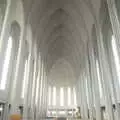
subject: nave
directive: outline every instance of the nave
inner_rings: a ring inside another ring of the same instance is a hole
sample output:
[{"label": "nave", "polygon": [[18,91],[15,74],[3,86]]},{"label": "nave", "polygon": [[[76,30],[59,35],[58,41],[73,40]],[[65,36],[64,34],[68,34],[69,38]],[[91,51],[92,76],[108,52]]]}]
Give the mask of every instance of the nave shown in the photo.
[{"label": "nave", "polygon": [[119,120],[120,118],[120,44],[120,0],[0,0],[0,120]]}]

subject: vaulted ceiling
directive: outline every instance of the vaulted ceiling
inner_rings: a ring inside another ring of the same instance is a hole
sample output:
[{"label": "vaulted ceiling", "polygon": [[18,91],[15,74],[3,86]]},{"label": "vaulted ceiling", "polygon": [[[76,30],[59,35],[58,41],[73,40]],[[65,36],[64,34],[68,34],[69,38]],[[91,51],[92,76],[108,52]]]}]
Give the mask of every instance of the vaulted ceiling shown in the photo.
[{"label": "vaulted ceiling", "polygon": [[86,50],[87,41],[91,39],[92,26],[93,26],[95,18],[98,18],[99,14],[100,4],[100,0],[23,0],[23,3],[25,11],[26,16],[28,16],[27,18],[32,27],[33,37],[37,42],[38,47],[40,52],[41,52],[41,56],[43,56],[45,60],[45,67],[48,75],[48,79],[50,79],[54,84],[58,83],[64,85],[64,84],[68,85],[78,79],[80,74],[81,74],[85,67],[85,61],[86,55],[85,48]]}]

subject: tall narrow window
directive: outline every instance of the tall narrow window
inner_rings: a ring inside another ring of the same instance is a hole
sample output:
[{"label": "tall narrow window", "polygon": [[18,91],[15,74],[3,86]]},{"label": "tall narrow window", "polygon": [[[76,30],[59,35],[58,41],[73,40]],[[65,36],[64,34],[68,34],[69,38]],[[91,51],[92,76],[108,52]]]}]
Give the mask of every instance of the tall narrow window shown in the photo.
[{"label": "tall narrow window", "polygon": [[53,106],[57,105],[56,104],[56,87],[53,87]]},{"label": "tall narrow window", "polygon": [[24,98],[26,85],[27,73],[27,60],[25,61],[24,74],[23,82],[22,89],[22,93],[21,97]]},{"label": "tall narrow window", "polygon": [[51,86],[49,86],[48,91],[48,104],[50,107],[51,103],[51,94],[52,90],[51,92]]},{"label": "tall narrow window", "polygon": [[102,97],[102,87],[100,75],[99,65],[97,60],[96,59],[96,63],[97,73],[99,86],[100,96],[101,99]]},{"label": "tall narrow window", "polygon": [[64,88],[62,86],[60,89],[60,106],[64,106]]},{"label": "tall narrow window", "polygon": [[74,86],[73,88],[74,100],[74,104],[76,107],[77,103],[76,94],[76,90]]},{"label": "tall narrow window", "polygon": [[68,106],[71,105],[71,89],[72,88],[68,87]]},{"label": "tall narrow window", "polygon": [[6,86],[7,77],[9,66],[11,54],[12,46],[12,37],[10,36],[8,40],[7,49],[6,50],[4,63],[3,67],[2,76],[0,84],[0,89],[4,90]]},{"label": "tall narrow window", "polygon": [[114,36],[112,36],[112,48],[114,57],[115,65],[117,73],[117,74],[119,81],[119,85],[120,83],[120,63],[119,59],[118,55],[119,57],[117,47],[116,43],[117,44]]}]

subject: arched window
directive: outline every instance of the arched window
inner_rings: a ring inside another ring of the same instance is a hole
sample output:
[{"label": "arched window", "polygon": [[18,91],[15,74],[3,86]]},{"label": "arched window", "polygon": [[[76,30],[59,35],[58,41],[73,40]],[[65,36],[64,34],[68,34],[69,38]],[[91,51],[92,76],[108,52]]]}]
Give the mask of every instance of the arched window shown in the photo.
[{"label": "arched window", "polygon": [[1,31],[4,19],[6,7],[6,0],[0,0],[0,34],[1,32]]},{"label": "arched window", "polygon": [[[10,30],[8,39],[6,47],[5,52],[4,60],[2,68],[2,73],[0,83],[0,88],[1,90],[5,90],[6,88],[7,83],[10,83],[11,85],[8,86],[12,86],[12,83],[12,82],[7,81],[11,79],[12,81],[13,79],[13,77],[15,73],[15,69],[18,52],[19,44],[20,31],[20,27],[19,24],[15,21],[11,24],[11,28]],[[9,74],[9,79],[8,77]]]}]

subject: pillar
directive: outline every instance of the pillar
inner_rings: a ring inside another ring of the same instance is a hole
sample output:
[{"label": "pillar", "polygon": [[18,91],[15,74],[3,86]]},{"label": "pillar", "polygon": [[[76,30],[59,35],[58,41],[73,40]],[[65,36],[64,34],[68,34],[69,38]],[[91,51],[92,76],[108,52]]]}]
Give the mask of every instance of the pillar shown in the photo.
[{"label": "pillar", "polygon": [[[114,34],[117,41],[117,45],[119,53],[120,55],[120,23],[118,18],[117,9],[115,4],[115,0],[105,0],[107,1],[109,14],[112,27],[113,31]],[[120,56],[119,57],[120,59]]]},{"label": "pillar", "polygon": [[60,99],[61,101],[60,94],[60,87],[57,86],[56,89],[56,105],[58,109],[60,105]]},{"label": "pillar", "polygon": [[[33,119],[36,119],[36,106],[35,101],[36,95],[37,81],[38,69],[37,65],[38,67],[38,54],[35,54],[35,58],[34,62],[35,60],[34,65],[34,69],[33,78],[32,91],[32,99],[31,100],[33,112],[33,117],[34,115]],[[36,53],[37,53],[37,52],[36,51]]]},{"label": "pillar", "polygon": [[80,100],[79,89],[78,80],[76,83],[76,95],[77,103],[77,107],[80,106]]},{"label": "pillar", "polygon": [[92,83],[91,70],[90,71],[91,67],[90,62],[90,57],[88,48],[86,48],[86,52],[87,56],[86,61],[86,79],[88,90],[88,94],[89,104],[88,102],[89,108],[88,106],[89,112],[90,120],[93,120],[93,116],[94,118],[93,113],[93,109],[94,105],[93,100],[93,90]]},{"label": "pillar", "polygon": [[86,86],[87,78],[85,72],[83,74],[83,93],[84,97],[83,95],[84,99],[84,103],[85,115],[85,119],[88,119],[88,109],[87,96],[87,91]]},{"label": "pillar", "polygon": [[39,114],[39,108],[40,100],[39,102],[40,98],[40,94],[39,96],[40,91],[40,87],[41,79],[40,80],[41,72],[41,58],[39,54],[39,56],[38,63],[39,61],[38,66],[38,72],[36,86],[37,84],[36,89],[36,96],[35,101],[36,111],[35,115],[36,113],[35,117],[36,115],[36,120],[39,119],[40,115]]},{"label": "pillar", "polygon": [[12,0],[7,0],[6,9],[3,23],[0,35],[0,79],[1,77],[2,69],[3,67],[2,66],[4,61],[3,57],[5,53],[5,48],[6,44],[8,41],[9,33],[8,29],[7,25],[8,27],[8,22],[10,10],[11,6]]},{"label": "pillar", "polygon": [[51,85],[51,109],[53,106],[53,85]]},{"label": "pillar", "polygon": [[41,59],[41,70],[40,83],[40,89],[39,93],[40,91],[39,96],[40,96],[39,99],[39,115],[41,120],[42,118],[42,106],[43,92],[43,63]]},{"label": "pillar", "polygon": [[47,114],[48,102],[48,84],[47,75],[45,73],[45,77],[46,83],[45,82],[46,86],[45,84],[46,91],[45,89],[46,92],[44,93],[46,93],[45,98],[45,117]]},{"label": "pillar", "polygon": [[73,109],[74,107],[74,90],[72,85],[71,87],[71,103]]},{"label": "pillar", "polygon": [[[111,88],[113,92],[113,97],[115,102],[117,114],[118,115],[114,117],[118,118],[116,119],[119,120],[120,116],[120,110],[118,101],[119,101],[120,96],[118,92],[120,88],[119,82],[119,78],[117,72],[117,70],[115,64],[116,61],[112,58],[116,57],[112,54],[114,54],[113,51],[112,47],[112,43],[111,40],[112,42],[111,35],[113,33],[109,33],[108,36],[108,58],[109,56],[108,60],[110,67],[111,77],[112,75],[111,79],[112,77],[111,82]],[[120,58],[119,56],[119,60],[120,62]]]},{"label": "pillar", "polygon": [[[119,60],[120,58],[120,23],[118,17],[117,10],[115,2],[115,0],[105,0],[107,1],[109,14],[112,27],[113,32],[116,40],[117,42],[117,47],[119,54]],[[117,99],[115,102],[117,111],[117,120],[119,120],[120,116],[119,104],[117,103]],[[113,89],[116,89],[114,87],[116,86],[113,86]]]},{"label": "pillar", "polygon": [[44,66],[43,64],[43,68],[42,81],[43,81],[42,84],[42,90],[41,103],[41,116],[43,120],[44,116],[44,110],[45,108],[44,109],[45,105],[45,101],[44,103],[45,95],[45,78],[44,80],[45,76],[44,77],[45,73],[44,70]]},{"label": "pillar", "polygon": [[15,73],[13,79],[13,84],[9,94],[9,98],[8,98],[11,104],[11,114],[20,114],[19,111],[18,104],[20,100],[21,94],[22,84],[21,80],[24,78],[22,78],[23,74],[22,76],[23,72],[23,56],[24,48],[23,50],[24,42],[24,33],[25,29],[23,27],[23,31],[22,29],[20,37],[20,42],[19,46],[20,46],[18,50],[17,60],[15,69]]},{"label": "pillar", "polygon": [[25,98],[24,103],[25,111],[23,117],[26,118],[26,117],[31,118],[32,117],[31,113],[32,111],[31,107],[32,108],[31,102],[32,94],[31,95],[32,91],[33,77],[34,64],[33,63],[33,57],[31,53],[31,57],[29,69],[29,73],[28,80],[29,78],[28,83],[28,87],[25,94]]},{"label": "pillar", "polygon": [[[94,45],[96,45],[92,42],[95,42],[91,40],[90,42],[89,40],[89,47],[88,45],[89,49],[90,54],[89,52],[90,58],[90,63],[91,67],[90,65],[91,69],[90,68],[92,83],[93,91],[91,91],[95,93],[93,93],[94,95],[95,104],[96,118],[97,120],[101,120],[102,119],[101,116],[101,112],[100,97],[99,86],[97,72],[96,63],[96,59],[95,52],[96,52],[94,48]],[[96,87],[97,86],[99,87]]]},{"label": "pillar", "polygon": [[80,95],[80,110],[82,119],[84,119],[84,106],[83,93],[82,82],[82,78],[80,75],[79,82]]},{"label": "pillar", "polygon": [[26,89],[25,93],[24,97],[25,95],[24,102],[24,113],[23,118],[29,118],[29,115],[28,111],[30,108],[30,103],[31,97],[29,91],[30,93],[32,78],[31,80],[31,76],[32,72],[31,74],[32,64],[32,56],[30,52],[28,59],[28,68],[27,66],[28,72],[27,78]]},{"label": "pillar", "polygon": [[109,120],[114,120],[113,112],[112,107],[112,102],[110,90],[110,84],[109,80],[111,79],[110,73],[108,68],[109,68],[106,58],[105,54],[103,39],[101,29],[101,27],[99,23],[97,23],[96,28],[97,43],[98,53],[98,61],[100,66],[100,70],[101,80],[102,85],[105,97],[105,102],[107,110],[109,115],[108,114],[109,119],[108,117]]},{"label": "pillar", "polygon": [[65,86],[64,89],[64,106],[69,106],[68,103],[69,100],[68,95],[68,87]]}]

